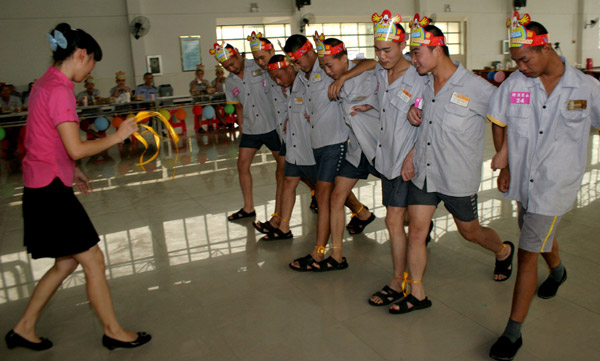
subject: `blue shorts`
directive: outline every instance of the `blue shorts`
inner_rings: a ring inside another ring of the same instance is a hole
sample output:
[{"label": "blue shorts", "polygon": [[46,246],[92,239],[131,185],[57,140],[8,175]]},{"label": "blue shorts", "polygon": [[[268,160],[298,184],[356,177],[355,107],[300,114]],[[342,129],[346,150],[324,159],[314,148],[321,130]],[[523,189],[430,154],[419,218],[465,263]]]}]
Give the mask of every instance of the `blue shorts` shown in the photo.
[{"label": "blue shorts", "polygon": [[[419,188],[410,181],[409,184],[408,205],[432,205],[437,207],[440,201],[444,201],[444,206],[454,217],[463,222],[470,222],[478,218],[477,194],[461,197],[448,196],[437,192],[427,192]],[[426,181],[424,187],[426,190]]]},{"label": "blue shorts", "polygon": [[410,181],[406,182],[402,179],[402,175],[391,180],[388,179],[381,175],[382,187],[382,202],[384,206],[401,207],[406,208],[408,204],[409,184],[413,184]]},{"label": "blue shorts", "polygon": [[286,161],[285,163],[284,174],[285,177],[296,177],[305,178],[312,182],[312,183],[316,183],[317,175],[317,165],[312,165],[306,166],[293,164]]},{"label": "blue shorts", "polygon": [[370,173],[371,174],[377,177],[380,177],[380,174],[375,169],[368,161],[364,153],[361,153],[361,157],[358,168],[352,164],[346,159],[343,160],[337,175],[343,177],[351,179],[367,179]]},{"label": "blue shorts", "polygon": [[246,134],[242,133],[239,145],[240,148],[249,148],[260,149],[264,143],[270,151],[279,151],[281,146],[280,140],[276,130],[270,131],[272,132],[261,134]]},{"label": "blue shorts", "polygon": [[344,160],[347,145],[345,141],[341,143],[325,146],[313,150],[313,152],[318,169],[317,176],[317,181],[321,181],[333,183],[341,165]]},{"label": "blue shorts", "polygon": [[281,156],[285,157],[286,155],[286,146],[285,142],[281,141],[281,146],[279,152],[279,156]]}]

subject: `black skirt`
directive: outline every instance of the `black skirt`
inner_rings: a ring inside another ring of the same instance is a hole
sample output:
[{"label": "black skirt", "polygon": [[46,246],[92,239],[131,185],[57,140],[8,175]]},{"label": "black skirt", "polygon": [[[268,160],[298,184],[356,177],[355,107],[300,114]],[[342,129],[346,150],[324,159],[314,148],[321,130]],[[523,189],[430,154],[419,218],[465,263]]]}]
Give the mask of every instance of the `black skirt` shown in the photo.
[{"label": "black skirt", "polygon": [[72,187],[65,186],[59,178],[55,178],[50,185],[40,188],[24,188],[22,208],[24,221],[24,244],[33,259],[48,257],[55,258],[73,255],[88,250],[99,242],[99,237],[85,210],[75,195]]}]

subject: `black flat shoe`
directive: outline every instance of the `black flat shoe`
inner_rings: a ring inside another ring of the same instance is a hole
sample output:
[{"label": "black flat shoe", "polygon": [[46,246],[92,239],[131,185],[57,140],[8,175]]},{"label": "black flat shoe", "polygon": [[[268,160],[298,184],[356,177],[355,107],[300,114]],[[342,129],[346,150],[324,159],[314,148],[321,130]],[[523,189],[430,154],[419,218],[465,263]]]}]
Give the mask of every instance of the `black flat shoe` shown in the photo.
[{"label": "black flat shoe", "polygon": [[121,347],[122,348],[134,348],[143,345],[151,340],[151,335],[144,332],[138,332],[137,334],[138,336],[136,340],[129,342],[120,341],[109,337],[103,334],[102,341],[103,346],[111,350]]},{"label": "black flat shoe", "polygon": [[16,347],[22,347],[37,351],[41,351],[46,350],[52,347],[53,343],[49,340],[45,338],[41,337],[41,342],[38,343],[29,341],[24,338],[16,333],[12,330],[10,330],[5,337],[6,344],[9,349],[12,349]]}]

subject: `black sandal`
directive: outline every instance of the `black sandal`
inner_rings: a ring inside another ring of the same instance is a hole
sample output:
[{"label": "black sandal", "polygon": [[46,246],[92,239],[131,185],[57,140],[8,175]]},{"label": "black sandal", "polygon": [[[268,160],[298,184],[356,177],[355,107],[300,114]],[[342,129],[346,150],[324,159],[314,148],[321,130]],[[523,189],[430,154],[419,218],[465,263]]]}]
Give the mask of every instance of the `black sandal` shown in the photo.
[{"label": "black sandal", "polygon": [[[292,263],[289,264],[289,267],[293,270],[299,272],[305,272],[312,271],[312,265],[319,263],[310,255],[312,254],[309,254],[305,256],[300,258],[295,259]],[[292,265],[293,262],[298,262],[298,267]]]},{"label": "black sandal", "polygon": [[510,277],[512,273],[512,262],[514,254],[515,249],[513,243],[509,241],[503,242],[503,243],[511,247],[511,251],[508,257],[504,260],[496,260],[495,263],[494,275],[504,275],[506,278],[499,280],[493,279],[497,282],[502,282],[507,281]]},{"label": "black sandal", "polygon": [[249,212],[245,212],[243,208],[238,211],[228,216],[228,220],[231,221],[233,221],[245,218],[254,217],[256,216],[256,212],[254,211],[247,213]]},{"label": "black sandal", "polygon": [[265,241],[280,240],[288,239],[293,238],[293,234],[292,234],[291,230],[285,233],[284,233],[278,228],[274,228],[270,231],[264,236],[261,239]]},{"label": "black sandal", "polygon": [[347,226],[348,230],[351,235],[355,235],[359,234],[363,232],[366,226],[375,220],[376,216],[371,211],[371,214],[369,218],[365,220],[361,220],[357,217],[359,216],[354,216],[348,224]]},{"label": "black sandal", "polygon": [[[398,310],[391,308],[389,309],[389,313],[394,314],[402,314],[431,307],[432,303],[427,297],[420,301],[415,297],[411,293],[405,297],[399,302],[395,303],[399,308]],[[413,306],[411,307],[408,306],[409,302]]]},{"label": "black sandal", "polygon": [[[393,289],[387,285],[379,291],[375,293],[369,298],[368,303],[373,306],[386,306],[400,299],[404,296],[402,292],[398,292]],[[383,303],[377,303],[371,299],[377,296]]]},{"label": "black sandal", "polygon": [[347,268],[349,266],[345,257],[342,257],[342,262],[338,262],[331,256],[317,263],[319,267],[314,267],[311,269],[315,272],[323,272],[339,270],[343,270]]},{"label": "black sandal", "polygon": [[252,223],[255,229],[259,231],[260,233],[267,234],[274,230],[275,228],[270,222],[270,221],[263,222],[259,221]]}]

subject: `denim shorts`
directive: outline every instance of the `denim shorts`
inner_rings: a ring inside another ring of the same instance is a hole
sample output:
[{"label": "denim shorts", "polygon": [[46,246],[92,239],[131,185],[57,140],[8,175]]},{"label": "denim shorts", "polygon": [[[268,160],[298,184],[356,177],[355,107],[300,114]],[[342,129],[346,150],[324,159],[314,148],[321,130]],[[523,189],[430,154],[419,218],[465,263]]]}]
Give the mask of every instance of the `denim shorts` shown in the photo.
[{"label": "denim shorts", "polygon": [[478,218],[477,194],[461,197],[448,196],[438,192],[427,192],[419,188],[411,182],[409,182],[408,205],[430,205],[437,206],[443,200],[445,208],[455,217],[462,222],[470,222]]},{"label": "denim shorts", "polygon": [[339,169],[344,161],[347,144],[346,142],[342,142],[342,143],[325,146],[313,150],[314,155],[318,170],[317,173],[317,181],[321,181],[333,183]]},{"label": "denim shorts", "polygon": [[246,134],[242,133],[239,145],[240,148],[249,148],[260,149],[264,143],[270,151],[279,151],[281,146],[280,140],[276,130],[270,131],[272,132],[261,134]]}]

